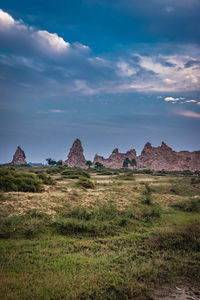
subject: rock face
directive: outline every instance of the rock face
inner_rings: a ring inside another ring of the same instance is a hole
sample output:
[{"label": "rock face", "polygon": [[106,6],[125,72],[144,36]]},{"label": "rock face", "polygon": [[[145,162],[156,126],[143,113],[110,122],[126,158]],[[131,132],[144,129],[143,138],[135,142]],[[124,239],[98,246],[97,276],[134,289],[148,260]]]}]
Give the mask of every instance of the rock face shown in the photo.
[{"label": "rock face", "polygon": [[83,153],[84,150],[83,149],[80,139],[76,139],[73,144],[68,155],[68,159],[64,162],[70,167],[75,167],[86,168],[86,160]]},{"label": "rock face", "polygon": [[137,169],[143,169],[145,168],[155,170],[163,170],[170,171],[174,170],[178,171],[189,170],[193,171],[200,170],[200,151],[188,152],[190,151],[184,151],[176,152],[171,148],[167,146],[163,141],[161,146],[156,147],[152,147],[151,143],[146,143],[143,149],[141,155],[137,159]]},{"label": "rock face", "polygon": [[13,157],[13,159],[11,163],[12,164],[19,165],[23,164],[27,164],[26,159],[25,161],[26,157],[26,156],[24,152],[21,148],[22,147],[18,146],[16,151]]},{"label": "rock face", "polygon": [[123,167],[123,163],[125,159],[125,158],[129,158],[130,160],[134,158],[136,159],[136,153],[135,149],[131,149],[131,150],[125,153],[120,153],[118,149],[119,148],[115,148],[112,153],[109,157],[110,158],[105,159],[105,158],[96,154],[94,158],[93,163],[94,164],[97,162],[99,162],[103,164],[106,168],[119,169]]}]

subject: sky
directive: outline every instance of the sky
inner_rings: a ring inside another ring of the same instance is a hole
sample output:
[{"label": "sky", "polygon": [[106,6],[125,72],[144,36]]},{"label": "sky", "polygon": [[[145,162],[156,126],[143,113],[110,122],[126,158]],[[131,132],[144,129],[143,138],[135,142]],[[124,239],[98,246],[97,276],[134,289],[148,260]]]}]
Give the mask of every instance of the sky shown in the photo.
[{"label": "sky", "polygon": [[92,160],[96,153],[108,157],[116,146],[122,153],[134,147],[139,155],[146,142],[151,142],[153,146],[159,146],[163,140],[176,151],[185,150],[193,151],[200,149],[200,20],[199,16],[200,0],[66,0],[48,1],[0,0],[0,7],[0,163],[10,162],[18,144],[25,151],[28,162],[44,162],[47,157],[65,160],[75,138],[81,138],[86,158]]}]

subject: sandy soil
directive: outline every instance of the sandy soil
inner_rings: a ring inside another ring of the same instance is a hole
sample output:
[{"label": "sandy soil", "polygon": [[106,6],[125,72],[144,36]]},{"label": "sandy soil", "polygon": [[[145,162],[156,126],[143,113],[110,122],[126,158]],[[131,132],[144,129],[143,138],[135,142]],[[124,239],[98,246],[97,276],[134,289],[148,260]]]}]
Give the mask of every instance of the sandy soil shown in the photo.
[{"label": "sandy soil", "polygon": [[156,300],[199,300],[200,298],[200,288],[183,287],[179,287],[171,288],[165,287],[167,288],[163,288],[157,291],[156,291],[155,295],[153,299]]}]

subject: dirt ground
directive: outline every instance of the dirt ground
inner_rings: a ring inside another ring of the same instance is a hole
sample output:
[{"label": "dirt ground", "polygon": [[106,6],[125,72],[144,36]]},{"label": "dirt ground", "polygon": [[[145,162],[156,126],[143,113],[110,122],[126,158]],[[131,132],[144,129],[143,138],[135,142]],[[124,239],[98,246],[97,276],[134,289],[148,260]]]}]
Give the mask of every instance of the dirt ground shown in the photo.
[{"label": "dirt ground", "polygon": [[173,288],[166,287],[162,288],[156,292],[153,299],[156,300],[199,300],[200,298],[200,288],[194,287],[196,288],[177,286]]}]

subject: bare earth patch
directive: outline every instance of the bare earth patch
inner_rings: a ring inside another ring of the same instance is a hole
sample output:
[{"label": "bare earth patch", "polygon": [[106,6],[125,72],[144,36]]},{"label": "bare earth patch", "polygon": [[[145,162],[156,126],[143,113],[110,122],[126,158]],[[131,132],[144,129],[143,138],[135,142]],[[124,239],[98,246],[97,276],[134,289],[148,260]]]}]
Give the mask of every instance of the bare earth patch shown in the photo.
[{"label": "bare earth patch", "polygon": [[174,288],[166,287],[164,287],[159,290],[157,290],[153,299],[156,300],[199,300],[200,298],[200,288],[195,287],[195,288],[188,287],[184,286],[180,286],[179,288],[178,286]]}]

